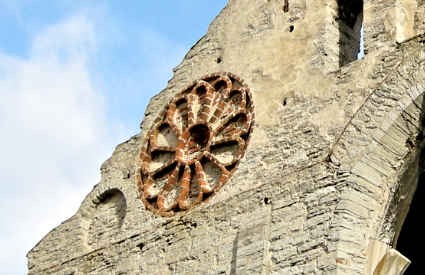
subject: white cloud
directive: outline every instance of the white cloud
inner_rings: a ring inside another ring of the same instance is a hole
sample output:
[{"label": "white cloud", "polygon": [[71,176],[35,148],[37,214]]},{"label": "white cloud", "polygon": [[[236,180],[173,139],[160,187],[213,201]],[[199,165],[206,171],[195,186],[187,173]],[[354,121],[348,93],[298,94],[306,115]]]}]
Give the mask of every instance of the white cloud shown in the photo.
[{"label": "white cloud", "polygon": [[183,58],[188,49],[178,43],[168,39],[161,34],[150,29],[145,28],[140,31],[138,42],[140,45],[140,50],[145,58],[147,63],[150,67],[150,73],[159,78],[156,80],[162,81],[165,85],[167,80],[172,76],[172,66],[176,66]]},{"label": "white cloud", "polygon": [[81,201],[99,179],[99,166],[112,152],[113,147],[122,137],[112,137],[112,133],[117,133],[118,125],[110,125],[107,120],[105,99],[101,92],[94,86],[88,63],[89,56],[97,49],[94,26],[86,16],[75,16],[63,22],[47,28],[34,37],[29,57],[25,59],[6,55],[0,52],[0,153],[0,179],[4,195],[0,203],[0,212],[2,216],[2,223],[0,227],[0,242],[3,248],[0,252],[1,274],[24,274],[26,267],[25,255],[42,237],[61,222],[75,213]]}]

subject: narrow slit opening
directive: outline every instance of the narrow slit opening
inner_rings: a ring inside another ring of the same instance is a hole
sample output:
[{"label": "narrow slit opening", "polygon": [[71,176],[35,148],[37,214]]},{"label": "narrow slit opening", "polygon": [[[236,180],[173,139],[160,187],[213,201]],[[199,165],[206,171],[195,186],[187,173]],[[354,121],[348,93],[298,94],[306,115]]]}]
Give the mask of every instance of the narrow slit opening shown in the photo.
[{"label": "narrow slit opening", "polygon": [[284,0],[284,4],[282,9],[284,13],[290,12],[289,11],[289,0]]},{"label": "narrow slit opening", "polygon": [[338,0],[338,16],[337,20],[339,25],[339,65],[343,66],[349,63],[358,59],[361,47],[362,36],[363,14],[363,0]]}]

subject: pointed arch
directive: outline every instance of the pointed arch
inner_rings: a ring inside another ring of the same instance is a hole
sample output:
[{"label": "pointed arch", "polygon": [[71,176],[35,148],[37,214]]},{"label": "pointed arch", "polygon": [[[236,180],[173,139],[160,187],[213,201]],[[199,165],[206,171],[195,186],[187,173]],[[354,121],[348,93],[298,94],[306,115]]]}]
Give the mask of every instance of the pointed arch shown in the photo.
[{"label": "pointed arch", "polygon": [[[383,257],[395,257],[405,264],[409,261],[395,250],[399,233],[404,234],[402,228],[418,183],[421,183],[421,172],[425,166],[423,162],[425,108],[425,64],[419,57],[425,52],[413,50],[416,42],[412,42],[412,47],[405,45],[405,51],[396,57],[399,61],[379,85],[371,89],[371,93],[351,120],[333,149],[329,158],[331,162],[338,165],[339,173],[346,175],[340,190],[340,196],[331,227],[332,234],[335,238],[337,274],[365,274],[367,268],[377,271],[377,266],[384,267]],[[376,241],[384,248],[378,256],[375,245]]]}]

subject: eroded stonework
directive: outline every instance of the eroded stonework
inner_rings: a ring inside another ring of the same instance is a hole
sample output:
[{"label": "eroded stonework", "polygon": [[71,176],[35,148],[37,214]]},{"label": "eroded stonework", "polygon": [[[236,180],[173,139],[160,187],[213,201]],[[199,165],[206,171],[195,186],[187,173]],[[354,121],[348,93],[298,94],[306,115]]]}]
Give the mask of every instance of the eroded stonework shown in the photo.
[{"label": "eroded stonework", "polygon": [[[146,110],[140,133],[118,146],[111,157],[101,167],[101,180],[86,197],[75,215],[51,231],[28,254],[28,274],[127,274],[171,275],[182,274],[232,275],[239,274],[289,275],[302,274],[351,275],[402,274],[410,259],[412,263],[407,270],[420,275],[420,254],[416,259],[398,245],[404,242],[399,236],[413,235],[413,246],[420,242],[421,233],[403,232],[412,200],[425,185],[425,177],[420,176],[425,166],[425,0],[366,0],[362,2],[318,0],[231,0],[211,24],[208,31],[184,57],[164,90],[152,98]],[[354,55],[360,46],[360,26],[363,26],[365,56],[357,61]],[[231,100],[230,84],[244,90],[235,93],[235,101]],[[231,74],[209,75],[221,71],[229,71],[241,77],[247,85]],[[225,130],[227,118],[236,130]],[[253,104],[255,104],[255,131],[253,119]],[[221,134],[223,143],[214,144]],[[245,113],[238,117],[240,107]],[[223,78],[222,85],[214,81]]]},{"label": "eroded stonework", "polygon": [[155,213],[165,216],[169,216],[175,213],[187,210],[207,199],[221,188],[235,170],[237,165],[244,154],[252,129],[254,115],[251,95],[249,89],[238,76],[228,73],[214,73],[206,76],[192,84],[174,97],[155,121],[141,150],[140,158],[142,162],[138,180],[139,192],[146,207]]}]

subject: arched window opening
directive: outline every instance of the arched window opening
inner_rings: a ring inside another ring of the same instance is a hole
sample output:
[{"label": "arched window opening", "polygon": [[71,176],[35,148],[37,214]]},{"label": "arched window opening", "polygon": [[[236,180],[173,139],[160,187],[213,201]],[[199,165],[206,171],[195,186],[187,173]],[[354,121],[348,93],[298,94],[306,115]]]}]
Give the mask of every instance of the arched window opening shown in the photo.
[{"label": "arched window opening", "polygon": [[347,64],[357,59],[360,57],[359,52],[360,52],[362,36],[361,33],[363,21],[363,0],[338,0],[338,15],[339,31],[340,35],[339,40],[339,65],[342,66]]}]

